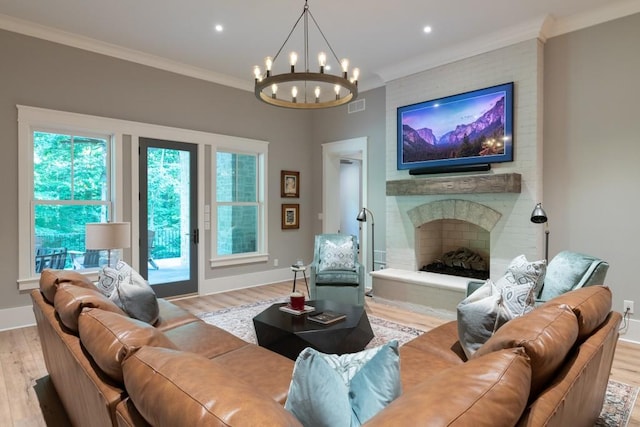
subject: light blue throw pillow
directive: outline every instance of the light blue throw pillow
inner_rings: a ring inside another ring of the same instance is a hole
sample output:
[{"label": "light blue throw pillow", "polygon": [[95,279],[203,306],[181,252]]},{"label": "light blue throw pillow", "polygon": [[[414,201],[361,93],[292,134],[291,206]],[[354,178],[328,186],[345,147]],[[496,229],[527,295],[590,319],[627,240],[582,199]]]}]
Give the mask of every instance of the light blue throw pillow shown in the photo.
[{"label": "light blue throw pillow", "polygon": [[321,248],[320,253],[319,271],[351,270],[355,270],[354,253],[354,247],[352,239],[338,244],[327,240]]},{"label": "light blue throw pillow", "polygon": [[398,343],[395,339],[382,346],[352,354],[336,355],[325,354],[310,348],[303,350],[297,358],[285,408],[294,414],[305,427],[360,426],[375,415],[401,394],[401,388]]}]

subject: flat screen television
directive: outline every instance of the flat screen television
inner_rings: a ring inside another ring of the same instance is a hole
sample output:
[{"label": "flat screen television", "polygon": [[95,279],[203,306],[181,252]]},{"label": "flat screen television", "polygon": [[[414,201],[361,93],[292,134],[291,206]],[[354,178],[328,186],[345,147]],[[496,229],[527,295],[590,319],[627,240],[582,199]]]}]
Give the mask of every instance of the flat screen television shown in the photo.
[{"label": "flat screen television", "polygon": [[488,165],[492,163],[513,161],[513,82],[401,107],[397,108],[397,169],[402,170],[421,170],[427,173],[432,168],[445,172],[450,168],[454,170],[473,165]]}]

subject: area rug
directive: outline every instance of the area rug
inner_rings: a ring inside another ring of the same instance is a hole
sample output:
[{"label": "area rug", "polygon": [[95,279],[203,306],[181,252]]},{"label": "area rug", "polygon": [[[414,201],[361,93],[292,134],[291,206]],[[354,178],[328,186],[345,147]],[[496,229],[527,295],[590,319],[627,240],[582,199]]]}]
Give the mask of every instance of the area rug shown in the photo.
[{"label": "area rug", "polygon": [[[250,304],[222,309],[214,312],[202,313],[197,316],[207,323],[212,324],[226,330],[248,342],[255,343],[257,342],[253,325],[252,318],[273,304],[286,301],[284,299],[276,298],[277,299],[265,300]],[[367,348],[375,347],[383,344],[393,339],[397,339],[400,345],[422,334],[424,331],[414,328],[402,325],[373,316],[368,315],[369,321],[375,336],[368,345]]]},{"label": "area rug", "polygon": [[[214,325],[226,330],[244,340],[253,343],[257,342],[253,325],[252,318],[272,304],[284,302],[284,298],[277,298],[200,314],[198,316],[207,323]],[[638,395],[639,388],[612,380],[609,380],[602,412],[595,426],[600,427],[626,427]],[[369,348],[379,346],[392,339],[397,339],[402,344],[422,334],[424,331],[379,318],[372,315],[368,315],[375,337],[367,346]]]}]

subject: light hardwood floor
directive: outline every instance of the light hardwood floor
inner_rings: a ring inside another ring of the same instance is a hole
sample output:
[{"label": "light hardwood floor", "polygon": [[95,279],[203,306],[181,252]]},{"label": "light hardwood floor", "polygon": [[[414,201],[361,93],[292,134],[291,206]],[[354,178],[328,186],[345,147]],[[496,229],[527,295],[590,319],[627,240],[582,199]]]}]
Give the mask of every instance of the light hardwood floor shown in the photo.
[{"label": "light hardwood floor", "polygon": [[[46,371],[36,328],[33,326],[24,328],[0,332],[0,426],[67,426],[68,422],[61,407]],[[282,296],[288,294],[291,288],[291,281],[283,283],[212,295],[174,300],[176,304],[195,314]],[[423,330],[429,330],[445,321],[422,313],[410,312],[403,308],[378,302],[374,299],[367,298],[366,311],[376,316]],[[625,383],[640,386],[640,345],[619,341],[611,373],[611,378]],[[640,427],[640,406],[637,401],[629,425]]]}]

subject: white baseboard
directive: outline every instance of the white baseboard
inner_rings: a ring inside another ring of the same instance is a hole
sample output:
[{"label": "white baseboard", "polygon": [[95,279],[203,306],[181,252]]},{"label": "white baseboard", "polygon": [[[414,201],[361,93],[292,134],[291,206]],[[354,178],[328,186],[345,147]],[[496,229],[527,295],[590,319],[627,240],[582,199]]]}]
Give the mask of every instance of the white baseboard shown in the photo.
[{"label": "white baseboard", "polygon": [[35,325],[36,322],[34,313],[31,305],[28,306],[16,307],[0,310],[0,331],[20,328]]},{"label": "white baseboard", "polygon": [[[254,287],[262,285],[276,283],[293,280],[293,273],[289,267],[285,268],[263,271],[252,273],[208,279],[200,286],[199,295],[213,294],[233,290]],[[299,273],[296,282],[296,287],[300,286],[304,286],[304,279]]]}]

